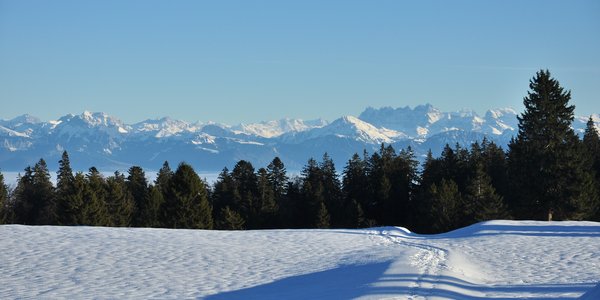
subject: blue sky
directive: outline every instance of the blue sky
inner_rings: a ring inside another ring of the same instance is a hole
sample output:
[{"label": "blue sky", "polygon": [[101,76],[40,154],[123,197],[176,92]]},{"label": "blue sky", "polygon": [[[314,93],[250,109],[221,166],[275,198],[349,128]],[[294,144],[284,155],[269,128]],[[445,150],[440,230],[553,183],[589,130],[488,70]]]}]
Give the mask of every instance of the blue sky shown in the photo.
[{"label": "blue sky", "polygon": [[334,119],[342,115],[357,115],[367,106],[412,106],[429,102],[445,111],[471,108],[480,113],[489,108],[509,106],[521,111],[529,80],[540,68],[548,68],[564,87],[571,89],[577,115],[600,113],[600,1],[229,1],[81,1],[55,1],[0,0],[0,117],[5,119],[28,113],[46,120],[86,110],[107,112],[129,123],[164,116],[191,121],[217,121],[231,124],[289,117]]}]

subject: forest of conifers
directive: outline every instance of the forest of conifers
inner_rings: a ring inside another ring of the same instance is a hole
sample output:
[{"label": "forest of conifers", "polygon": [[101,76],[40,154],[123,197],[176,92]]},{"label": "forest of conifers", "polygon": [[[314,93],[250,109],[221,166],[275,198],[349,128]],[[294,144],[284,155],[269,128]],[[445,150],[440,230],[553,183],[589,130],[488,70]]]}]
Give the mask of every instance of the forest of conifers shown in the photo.
[{"label": "forest of conifers", "polygon": [[132,166],[126,175],[118,172],[106,178],[92,166],[87,174],[73,173],[66,150],[59,164],[56,186],[51,183],[49,171],[43,158],[32,167],[26,167],[14,188],[9,190],[0,173],[0,223],[64,225],[118,226],[214,229],[316,228],[354,228],[390,225],[406,227],[415,232],[430,233],[443,232],[490,219],[523,219],[546,220],[550,213],[555,220],[600,220],[600,139],[591,117],[581,140],[571,128],[575,107],[569,104],[570,96],[548,72],[541,70],[530,82],[530,90],[524,99],[525,111],[519,118],[519,131],[506,150],[487,140],[472,144],[469,148],[446,145],[440,157],[434,158],[430,153],[420,166],[410,148],[398,151],[383,144],[378,152],[354,154],[339,173],[327,153],[318,161],[310,158],[299,176],[288,177],[283,161],[276,157],[268,166],[256,170],[249,161],[240,160],[231,170],[223,169],[215,183],[211,185],[201,179],[189,164],[182,163],[173,171],[165,161],[154,182],[149,183],[142,167]]}]

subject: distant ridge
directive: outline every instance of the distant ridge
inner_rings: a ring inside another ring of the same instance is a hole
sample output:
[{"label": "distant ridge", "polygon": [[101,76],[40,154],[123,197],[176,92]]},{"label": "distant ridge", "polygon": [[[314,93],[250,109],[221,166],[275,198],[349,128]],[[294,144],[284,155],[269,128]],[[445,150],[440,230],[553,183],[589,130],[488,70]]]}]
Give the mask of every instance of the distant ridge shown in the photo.
[{"label": "distant ridge", "polygon": [[[429,104],[413,107],[390,108],[368,108],[357,117],[344,116],[330,122],[325,120],[307,120],[286,118],[278,120],[247,124],[230,125],[212,122],[187,122],[169,118],[151,119],[129,125],[115,117],[101,112],[94,113],[86,111],[78,115],[68,114],[56,120],[44,121],[27,114],[8,120],[0,120],[0,171],[19,171],[43,157],[55,169],[62,151],[67,150],[72,158],[72,164],[76,169],[85,170],[93,165],[105,171],[127,168],[132,165],[138,165],[151,170],[157,170],[166,159],[174,165],[184,160],[200,171],[218,171],[225,167],[230,167],[241,159],[248,160],[257,166],[265,166],[274,156],[279,156],[290,170],[300,170],[310,156],[318,158],[326,152],[334,159],[340,170],[354,152],[362,153],[364,149],[371,152],[376,151],[382,143],[393,145],[397,150],[411,145],[419,159],[430,149],[437,155],[446,143],[466,146],[485,137],[504,147],[518,129],[517,112],[509,108],[488,110],[482,117],[473,111],[443,112]],[[576,117],[573,128],[581,134],[589,117]],[[594,118],[596,122],[600,121],[600,116],[596,114]]]}]

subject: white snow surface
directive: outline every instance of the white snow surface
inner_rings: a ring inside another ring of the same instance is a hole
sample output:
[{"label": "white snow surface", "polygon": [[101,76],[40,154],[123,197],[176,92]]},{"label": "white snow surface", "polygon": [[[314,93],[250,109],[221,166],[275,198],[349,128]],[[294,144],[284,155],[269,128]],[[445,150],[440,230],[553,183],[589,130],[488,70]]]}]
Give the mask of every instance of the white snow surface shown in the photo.
[{"label": "white snow surface", "polygon": [[328,299],[575,299],[585,294],[583,299],[598,299],[600,275],[600,222],[578,222],[490,221],[441,235],[417,235],[403,228],[391,227],[356,230],[292,230],[222,231],[79,227],[69,227],[0,225],[0,299]]}]

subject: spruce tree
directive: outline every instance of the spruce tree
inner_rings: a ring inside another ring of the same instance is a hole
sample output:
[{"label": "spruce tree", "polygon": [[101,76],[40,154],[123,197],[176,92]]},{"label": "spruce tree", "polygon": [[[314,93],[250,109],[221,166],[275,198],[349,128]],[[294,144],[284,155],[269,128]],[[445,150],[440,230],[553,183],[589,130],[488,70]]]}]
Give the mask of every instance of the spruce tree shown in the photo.
[{"label": "spruce tree", "polygon": [[153,204],[149,203],[149,195],[148,184],[145,173],[141,167],[137,166],[131,166],[128,171],[128,176],[126,182],[128,192],[132,195],[135,206],[133,217],[133,226],[142,227],[150,227],[157,223],[156,217],[159,204]]},{"label": "spruce tree", "polygon": [[329,226],[336,228],[336,227],[345,227],[345,217],[344,211],[346,206],[343,202],[341,183],[335,167],[335,165],[331,157],[325,152],[319,167],[321,171],[321,183],[323,187],[323,191],[324,203],[330,216]]},{"label": "spruce tree", "polygon": [[8,204],[9,206],[8,199],[8,186],[5,184],[3,175],[0,171],[0,224],[6,224],[8,220],[9,211]]},{"label": "spruce tree", "polygon": [[563,89],[557,80],[551,77],[550,72],[541,70],[530,82],[530,90],[524,100],[525,112],[518,117],[519,125],[518,136],[509,143],[509,155],[508,159],[511,190],[510,203],[518,218],[547,219],[548,213],[552,211],[555,219],[579,219],[589,217],[598,201],[598,197],[594,187],[591,169],[586,163],[582,145],[571,126],[574,116],[574,106],[569,104],[571,93]]},{"label": "spruce tree", "polygon": [[186,163],[181,163],[172,177],[169,192],[162,207],[164,214],[163,225],[169,228],[213,229],[212,208],[208,200],[208,192],[205,184],[190,165]]},{"label": "spruce tree", "polygon": [[465,204],[463,205],[462,214],[463,214],[461,226],[466,226],[476,222],[497,219],[507,219],[509,216],[502,197],[497,194],[491,183],[491,180],[485,171],[483,163],[480,163],[475,166],[475,174],[469,181],[464,199]]},{"label": "spruce tree", "polygon": [[16,222],[21,224],[34,225],[43,225],[56,224],[56,209],[54,197],[54,188],[50,180],[50,175],[45,161],[41,158],[34,168],[27,167],[23,176],[20,177],[15,191],[15,206]]},{"label": "spruce tree", "polygon": [[275,198],[275,191],[269,180],[267,170],[263,168],[260,168],[257,173],[257,183],[258,195],[257,199],[259,208],[258,215],[258,228],[275,228],[277,224],[276,223],[276,215],[278,210]]},{"label": "spruce tree", "polygon": [[133,213],[135,208],[135,203],[132,195],[128,190],[124,175],[117,171],[114,175],[106,179],[107,189],[106,203],[108,220],[108,226],[119,227],[126,227],[131,226]]},{"label": "spruce tree", "polygon": [[71,202],[77,199],[72,196],[76,193],[74,183],[75,185],[75,177],[72,169],[70,165],[70,160],[67,151],[63,151],[61,160],[59,162],[59,169],[57,173],[56,202],[57,223],[61,225],[73,225],[77,224],[76,217],[77,212],[73,208],[79,205]]},{"label": "spruce tree", "polygon": [[458,228],[461,221],[460,218],[461,214],[460,207],[463,200],[461,195],[458,189],[458,185],[452,180],[442,179],[439,185],[433,184],[430,188],[429,194],[431,198],[432,204],[431,210],[432,218],[431,228],[435,233],[444,232]]},{"label": "spruce tree", "polygon": [[86,185],[83,193],[84,197],[83,210],[83,224],[93,226],[106,226],[109,222],[108,214],[106,205],[107,191],[106,182],[104,178],[95,167],[91,167],[86,175]]},{"label": "spruce tree", "polygon": [[364,208],[369,206],[371,198],[368,192],[368,188],[367,164],[356,152],[347,163],[343,171],[342,190],[346,205],[345,214],[348,216],[346,226],[351,228],[362,227],[366,227],[370,224],[374,224],[374,219],[368,220],[365,215]]},{"label": "spruce tree", "polygon": [[[588,162],[592,167],[595,174],[595,180],[596,192],[600,194],[600,138],[599,134],[591,115],[587,123],[583,139],[583,143],[585,146],[588,156]],[[597,221],[600,221],[600,207],[597,206],[595,216],[592,218]]]},{"label": "spruce tree", "polygon": [[234,205],[232,208],[239,213],[244,219],[246,223],[246,227],[249,229],[256,229],[259,225],[259,212],[261,208],[258,198],[258,186],[256,173],[254,168],[250,162],[241,159],[234,167],[231,174],[236,192],[236,196],[239,195],[239,200],[234,198]]},{"label": "spruce tree", "polygon": [[224,230],[241,230],[245,229],[245,222],[241,215],[235,211],[231,210],[229,206],[227,206],[220,210],[218,221],[216,224],[217,229]]},{"label": "spruce tree", "polygon": [[16,187],[14,193],[15,194],[14,198],[14,222],[18,224],[30,225],[35,224],[33,215],[34,213],[34,201],[33,170],[29,165],[24,170],[24,175],[19,174]]}]

